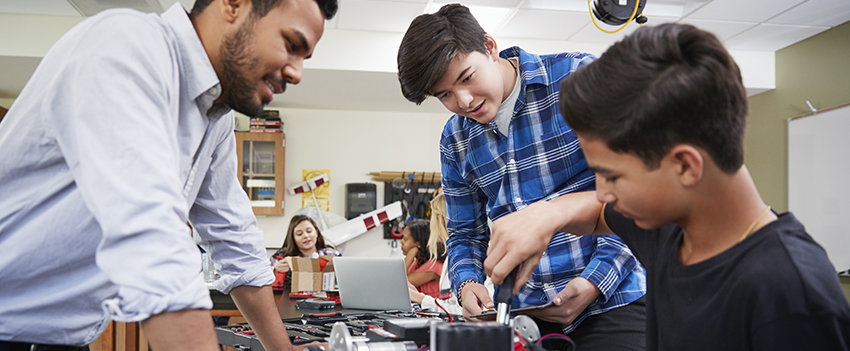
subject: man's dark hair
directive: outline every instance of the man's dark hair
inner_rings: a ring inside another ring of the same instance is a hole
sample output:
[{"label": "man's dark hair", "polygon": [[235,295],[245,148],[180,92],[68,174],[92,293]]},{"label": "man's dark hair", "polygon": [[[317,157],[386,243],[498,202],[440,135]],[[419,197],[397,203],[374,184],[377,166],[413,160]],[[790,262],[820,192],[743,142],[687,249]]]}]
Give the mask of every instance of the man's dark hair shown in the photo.
[{"label": "man's dark hair", "polygon": [[485,45],[485,32],[466,6],[458,4],[449,4],[444,6],[437,13],[420,15],[413,20],[402,39],[397,58],[398,70],[398,77],[404,97],[413,102],[420,104],[431,94],[430,90],[445,74],[453,58],[458,54],[466,55],[476,51],[488,54]]},{"label": "man's dark hair", "polygon": [[[251,0],[252,6],[252,14],[257,18],[262,18],[270,11],[277,6],[281,5],[285,0]],[[335,14],[338,8],[338,4],[337,0],[315,0],[319,6],[326,20],[331,19]],[[213,0],[196,0],[190,13],[190,18],[193,19],[205,10],[206,8]]]},{"label": "man's dark hair", "polygon": [[655,27],[644,27],[611,46],[598,60],[574,72],[561,83],[560,98],[561,113],[569,126],[577,133],[600,139],[614,152],[636,154],[650,170],[657,168],[665,154],[677,144],[690,144],[704,149],[724,173],[732,174],[743,165],[743,142],[747,111],[747,100],[739,68],[715,36],[690,25],[674,24],[663,24]]}]

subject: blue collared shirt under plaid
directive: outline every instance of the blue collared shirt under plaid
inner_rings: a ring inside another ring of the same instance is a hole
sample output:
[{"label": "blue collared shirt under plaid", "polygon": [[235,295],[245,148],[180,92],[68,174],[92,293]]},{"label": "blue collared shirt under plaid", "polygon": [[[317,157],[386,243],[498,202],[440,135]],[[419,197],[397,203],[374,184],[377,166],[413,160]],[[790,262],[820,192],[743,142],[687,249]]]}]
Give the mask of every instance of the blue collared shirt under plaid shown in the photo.
[{"label": "blue collared shirt under plaid", "polygon": [[[493,220],[521,209],[534,202],[551,200],[563,194],[594,189],[594,174],[589,170],[578,140],[559,112],[558,97],[560,81],[572,72],[595,59],[591,54],[567,53],[540,56],[527,53],[516,46],[500,52],[502,58],[518,58],[521,81],[521,90],[507,131],[499,131],[494,122],[481,124],[463,116],[453,115],[445,125],[441,140],[442,182],[447,203],[448,243],[448,262],[453,291],[457,293],[461,282],[471,279],[482,283],[485,278],[483,266],[489,241],[488,217]],[[537,268],[518,296],[518,307],[538,305],[548,302],[572,279],[583,276],[598,287],[603,295],[593,302],[571,324],[562,326],[567,334],[588,316],[626,305],[642,297],[646,291],[645,272],[626,245],[617,236],[576,236],[558,232],[552,238]]]}]

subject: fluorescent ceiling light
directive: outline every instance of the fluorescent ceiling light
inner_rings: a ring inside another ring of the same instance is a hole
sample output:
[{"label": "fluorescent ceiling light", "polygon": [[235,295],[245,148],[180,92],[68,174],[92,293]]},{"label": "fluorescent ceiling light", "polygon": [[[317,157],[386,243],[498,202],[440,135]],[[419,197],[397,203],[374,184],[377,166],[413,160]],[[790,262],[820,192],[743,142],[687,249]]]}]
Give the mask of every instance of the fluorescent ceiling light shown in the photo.
[{"label": "fluorescent ceiling light", "polygon": [[[497,7],[477,6],[467,6],[472,14],[476,19],[484,30],[489,33],[492,33],[496,31],[501,23],[512,9],[508,8]],[[442,6],[447,5],[444,3],[431,3],[428,9],[426,9],[426,13],[436,13]]]}]

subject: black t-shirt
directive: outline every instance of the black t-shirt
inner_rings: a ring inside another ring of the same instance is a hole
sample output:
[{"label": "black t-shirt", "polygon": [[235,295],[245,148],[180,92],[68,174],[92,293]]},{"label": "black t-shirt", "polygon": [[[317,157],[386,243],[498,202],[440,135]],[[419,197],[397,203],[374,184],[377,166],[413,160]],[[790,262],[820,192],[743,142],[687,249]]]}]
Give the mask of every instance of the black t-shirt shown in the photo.
[{"label": "black t-shirt", "polygon": [[647,271],[647,350],[691,351],[696,350],[850,350],[850,306],[840,286],[838,277],[824,250],[806,233],[802,224],[789,213],[781,214],[777,220],[756,231],[740,243],[714,257],[696,264],[684,266],[679,261],[679,249],[683,236],[682,228],[672,223],[655,230],[645,230],[636,226],[633,220],[624,217],[606,205],[605,219],[609,227],[628,245]]}]

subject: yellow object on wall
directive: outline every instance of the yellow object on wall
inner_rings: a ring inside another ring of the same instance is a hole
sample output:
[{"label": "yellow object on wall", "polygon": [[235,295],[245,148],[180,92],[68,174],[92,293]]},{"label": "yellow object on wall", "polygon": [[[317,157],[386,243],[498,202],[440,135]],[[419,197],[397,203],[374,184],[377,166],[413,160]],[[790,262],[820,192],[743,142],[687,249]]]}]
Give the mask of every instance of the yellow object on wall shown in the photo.
[{"label": "yellow object on wall", "polygon": [[[321,185],[312,191],[318,203],[318,208],[324,211],[329,211],[330,195],[330,181],[331,177],[330,170],[326,169],[302,169],[302,182],[320,175],[324,173],[328,175],[329,181]],[[309,192],[301,193],[302,197],[302,207],[315,207],[313,197]]]}]

